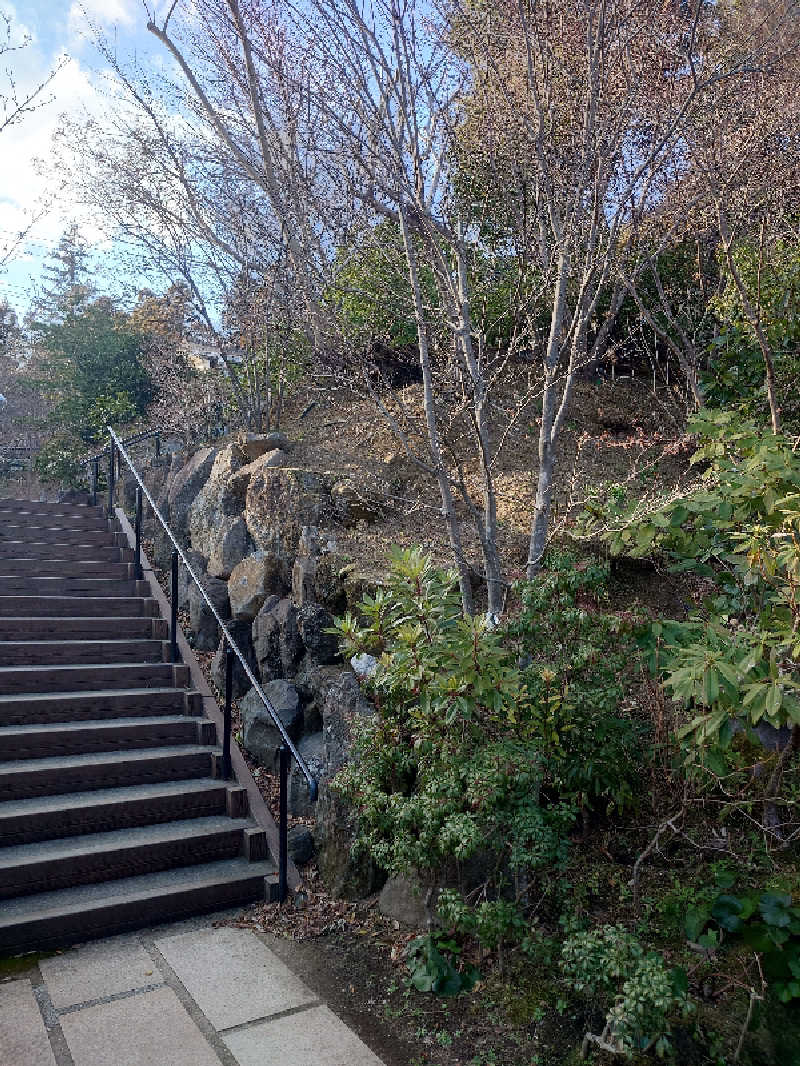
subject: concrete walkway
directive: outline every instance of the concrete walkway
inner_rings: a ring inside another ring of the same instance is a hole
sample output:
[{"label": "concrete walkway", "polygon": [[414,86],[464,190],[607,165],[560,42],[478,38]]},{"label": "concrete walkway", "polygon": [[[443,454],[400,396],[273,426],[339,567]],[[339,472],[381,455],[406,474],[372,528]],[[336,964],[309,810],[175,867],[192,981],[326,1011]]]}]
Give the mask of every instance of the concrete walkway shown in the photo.
[{"label": "concrete walkway", "polygon": [[89,943],[43,960],[25,976],[0,983],[0,1066],[313,1066],[382,1066],[381,1060],[250,930],[210,926],[208,919]]}]

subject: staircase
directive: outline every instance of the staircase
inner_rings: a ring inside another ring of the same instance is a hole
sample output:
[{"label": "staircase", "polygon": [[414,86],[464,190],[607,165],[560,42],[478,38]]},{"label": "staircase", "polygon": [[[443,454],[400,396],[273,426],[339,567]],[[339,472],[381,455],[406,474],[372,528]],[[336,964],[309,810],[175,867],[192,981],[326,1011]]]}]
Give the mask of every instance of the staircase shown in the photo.
[{"label": "staircase", "polygon": [[132,556],[122,533],[111,530],[102,507],[0,499],[0,955],[54,946],[265,898],[265,878],[274,876],[264,831],[248,815],[246,788],[213,776],[219,761],[214,724],[203,717],[201,694],[190,690],[188,666],[168,662],[167,622],[159,616],[147,582],[134,580]]}]

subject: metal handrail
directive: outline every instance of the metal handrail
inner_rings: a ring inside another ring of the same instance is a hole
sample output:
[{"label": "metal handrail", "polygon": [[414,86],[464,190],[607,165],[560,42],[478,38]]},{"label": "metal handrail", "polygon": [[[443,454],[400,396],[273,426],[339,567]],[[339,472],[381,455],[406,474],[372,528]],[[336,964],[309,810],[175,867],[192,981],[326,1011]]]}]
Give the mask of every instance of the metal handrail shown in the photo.
[{"label": "metal handrail", "polygon": [[[126,438],[121,442],[125,445],[131,445],[154,437],[158,438],[157,442],[156,453],[158,455],[160,451],[159,447],[162,430],[157,429],[144,431]],[[96,455],[83,460],[84,466],[96,462],[108,455],[111,446],[110,444]]]},{"label": "metal handrail", "polygon": [[118,451],[125,461],[137,484],[136,532],[137,554],[137,576],[141,575],[141,502],[143,494],[172,545],[171,618],[170,636],[173,658],[177,659],[177,596],[178,558],[182,561],[191,579],[197,586],[207,606],[211,611],[223,635],[226,649],[226,685],[223,748],[223,772],[227,778],[231,776],[230,752],[232,680],[233,656],[237,657],[248,679],[267,710],[283,741],[279,751],[280,792],[279,835],[279,896],[281,903],[286,898],[288,841],[287,836],[287,783],[289,754],[293,757],[308,784],[310,801],[315,802],[318,795],[318,784],[287,732],[276,711],[260,685],[245,657],[231,636],[230,630],[214,605],[143,481],[124,445],[109,425],[111,459],[109,501],[113,500],[114,451]]}]

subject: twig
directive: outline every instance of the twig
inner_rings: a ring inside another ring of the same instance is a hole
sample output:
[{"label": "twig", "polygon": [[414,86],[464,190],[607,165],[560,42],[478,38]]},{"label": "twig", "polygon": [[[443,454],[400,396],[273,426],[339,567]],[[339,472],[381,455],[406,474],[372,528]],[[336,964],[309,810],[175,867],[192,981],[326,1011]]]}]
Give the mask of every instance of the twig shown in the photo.
[{"label": "twig", "polygon": [[684,817],[687,808],[683,806],[680,811],[666,819],[658,828],[653,838],[645,849],[639,856],[634,863],[632,879],[630,883],[633,890],[633,908],[638,912],[639,904],[639,873],[642,862],[657,848],[661,835],[669,828],[676,835],[679,831],[674,824],[677,819]]}]

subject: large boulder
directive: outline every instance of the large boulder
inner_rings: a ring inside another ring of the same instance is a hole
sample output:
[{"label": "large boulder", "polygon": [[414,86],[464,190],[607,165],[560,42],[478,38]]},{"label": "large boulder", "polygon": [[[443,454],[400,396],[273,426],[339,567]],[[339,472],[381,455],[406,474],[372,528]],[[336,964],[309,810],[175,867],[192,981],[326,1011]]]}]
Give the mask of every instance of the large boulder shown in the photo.
[{"label": "large boulder", "polygon": [[208,566],[208,572],[214,577],[227,580],[236,566],[248,555],[251,549],[250,539],[245,522],[241,516],[226,519],[213,544]]},{"label": "large boulder", "polygon": [[[169,456],[169,468],[164,482],[158,494],[154,496],[156,506],[161,516],[169,523],[170,515],[169,495],[178,477],[186,466],[185,456],[180,452],[175,452]],[[153,564],[164,570],[168,570],[170,566],[172,545],[165,533],[161,524],[153,514]]]},{"label": "large boulder", "polygon": [[[315,804],[310,801],[308,783],[296,760],[291,759],[287,791],[289,814],[300,817],[314,816]],[[297,746],[298,753],[302,756],[313,778],[318,782],[323,774],[325,761],[324,748],[324,737],[320,731],[302,737]]]},{"label": "large boulder", "polygon": [[[251,627],[248,623],[231,620],[226,623],[232,639],[244,657],[252,673],[258,678],[258,670],[251,638]],[[226,640],[221,638],[211,664],[211,676],[220,693],[224,695],[226,678],[225,673],[226,668],[225,664]],[[252,683],[238,657],[234,656],[232,679],[232,694],[234,699],[240,699],[251,687]]]},{"label": "large boulder", "polygon": [[299,692],[304,709],[306,732],[314,732],[322,729],[323,722],[322,713],[330,689],[337,683],[342,672],[342,665],[323,665],[313,659],[310,654],[306,654],[298,665],[293,681]]},{"label": "large boulder", "polygon": [[289,856],[296,866],[303,866],[312,860],[314,852],[314,842],[312,832],[305,825],[297,825],[289,829],[287,835],[287,847]]},{"label": "large boulder", "polygon": [[252,477],[263,470],[285,466],[287,462],[287,457],[281,449],[273,449],[241,468],[230,476],[227,483],[227,491],[241,502],[241,510],[245,508],[247,490]]},{"label": "large boulder", "polygon": [[[188,597],[190,620],[190,628],[194,636],[194,648],[201,651],[210,651],[215,649],[219,642],[219,626],[199,587],[192,582],[189,586]],[[225,620],[231,616],[226,583],[205,574],[203,581],[203,588],[220,616]]]},{"label": "large boulder", "polygon": [[246,453],[236,441],[227,445],[217,453],[207,479],[191,504],[188,523],[192,546],[210,558],[220,531],[226,519],[236,517],[242,510],[243,500],[228,490],[228,481],[232,475],[247,463]]},{"label": "large boulder", "polygon": [[375,864],[363,853],[354,858],[353,845],[357,826],[352,812],[330,786],[330,781],[349,759],[352,745],[352,725],[356,719],[374,713],[374,708],[362,694],[355,676],[349,671],[343,671],[329,691],[323,707],[323,732],[324,760],[317,805],[315,831],[319,868],[325,885],[333,895],[351,899],[363,898],[382,886],[384,879]]},{"label": "large boulder", "polygon": [[[188,570],[182,561],[179,561],[178,580],[178,606],[181,611],[189,610],[190,606],[189,596],[190,588],[194,583],[190,577]],[[196,575],[203,581],[206,574],[206,560],[203,555],[190,549],[186,549],[184,554]],[[223,602],[224,608],[227,612],[227,604]]]},{"label": "large boulder", "polygon": [[319,475],[302,469],[287,467],[274,468],[262,466],[250,479],[247,490],[245,515],[249,531],[257,548],[275,553],[289,571],[294,561],[296,547],[303,527],[317,525],[331,510],[330,494],[325,479]]},{"label": "large boulder", "polygon": [[333,626],[333,618],[322,605],[315,603],[305,603],[298,609],[298,625],[304,646],[311,657],[321,664],[331,664],[341,661],[339,650],[339,640],[335,633],[326,631]]},{"label": "large boulder", "polygon": [[417,928],[424,928],[427,924],[428,917],[425,906],[425,890],[417,881],[402,877],[396,876],[389,878],[380,893],[378,907],[380,913],[405,925]]},{"label": "large boulder", "polygon": [[252,634],[255,651],[262,679],[269,680],[293,676],[303,653],[303,647],[297,622],[297,612],[290,598],[279,599],[274,595],[267,598],[253,623]]},{"label": "large boulder", "polygon": [[258,552],[247,557],[235,566],[228,580],[228,589],[232,616],[239,621],[252,623],[268,597],[272,595],[281,595],[285,588],[281,573],[281,566],[276,556],[269,552]]},{"label": "large boulder", "polygon": [[295,602],[298,606],[311,602],[315,602],[317,598],[316,585],[317,566],[320,553],[319,535],[315,526],[303,528],[298,545],[295,559],[292,569],[291,581],[292,595]]},{"label": "large boulder", "polygon": [[[245,748],[261,765],[269,769],[274,769],[276,765],[276,751],[284,741],[272,717],[255,689],[251,688],[241,700],[240,705],[242,720],[242,741]],[[277,679],[263,685],[263,690],[289,737],[295,742],[300,738],[303,728],[303,716],[298,692],[292,683],[284,679]]]},{"label": "large boulder", "polygon": [[[168,515],[164,515],[182,546],[187,541],[189,532],[189,513],[194,502],[210,475],[217,456],[217,450],[208,446],[197,451],[175,476],[170,485],[167,494]],[[198,545],[194,545],[199,550],[203,551]],[[202,554],[208,555],[207,551]]]},{"label": "large boulder", "polygon": [[257,460],[263,455],[274,450],[286,451],[288,447],[288,441],[285,435],[277,430],[266,434],[245,433],[240,435],[239,440],[247,455],[250,462]]}]

